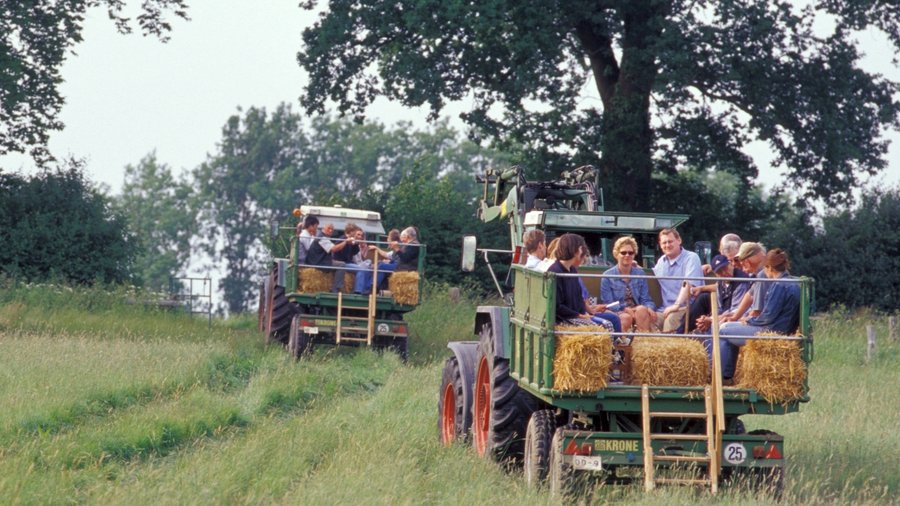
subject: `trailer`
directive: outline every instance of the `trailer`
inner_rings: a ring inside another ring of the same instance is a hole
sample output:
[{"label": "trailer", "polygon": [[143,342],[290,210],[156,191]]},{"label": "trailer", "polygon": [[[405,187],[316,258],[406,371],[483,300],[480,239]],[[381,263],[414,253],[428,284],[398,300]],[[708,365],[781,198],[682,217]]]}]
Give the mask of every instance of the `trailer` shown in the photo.
[{"label": "trailer", "polygon": [[[403,316],[417,307],[418,301],[398,301],[387,288],[385,280],[379,283],[379,262],[377,256],[370,256],[368,264],[346,272],[356,273],[364,268],[371,271],[373,283],[367,296],[345,291],[334,293],[327,290],[301,291],[300,269],[313,268],[324,273],[338,269],[299,264],[299,242],[295,227],[279,227],[269,271],[260,289],[259,315],[259,330],[264,333],[268,342],[282,344],[297,359],[308,356],[316,345],[349,346],[367,346],[395,351],[405,361],[408,354],[409,328]],[[379,212],[324,206],[302,206],[293,213],[298,220],[308,215],[318,216],[321,224],[332,224],[337,235],[349,223],[354,223],[362,229],[368,244],[386,245],[384,228]],[[417,292],[421,293],[424,276],[426,248],[425,244],[415,244],[418,250],[417,271],[419,275]]]},{"label": "trailer", "polygon": [[[779,496],[784,482],[785,445],[783,436],[767,430],[746,431],[739,417],[746,414],[782,415],[798,411],[809,399],[807,382],[800,397],[777,404],[766,400],[756,390],[723,385],[721,373],[718,330],[713,332],[712,372],[708,383],[688,386],[633,384],[612,378],[605,388],[584,392],[563,391],[555,386],[554,365],[558,330],[555,325],[556,285],[562,275],[527,269],[515,261],[511,267],[512,292],[505,294],[506,305],[478,307],[473,328],[474,339],[452,342],[447,346],[453,353],[444,363],[438,408],[438,431],[442,444],[470,443],[477,454],[511,467],[523,466],[526,483],[537,486],[547,481],[554,495],[575,495],[584,484],[600,481],[611,484],[642,481],[646,489],[671,483],[706,486],[714,494],[721,485],[746,482]],[[689,217],[681,215],[607,212],[590,200],[593,188],[580,171],[579,179],[551,183],[528,183],[519,170],[489,173],[482,181],[497,186],[493,203],[486,188],[482,216],[509,214],[512,252],[520,246],[523,231],[538,227],[549,236],[570,232],[586,235],[592,256],[604,257],[614,236],[630,234],[647,247],[661,229],[675,227]],[[812,360],[813,342],[809,315],[815,291],[811,278],[791,280],[801,286],[800,323],[797,335],[770,338],[797,340],[805,367]],[[579,274],[587,285],[599,283],[607,266],[580,266]],[[652,277],[653,248],[644,247],[644,266],[654,298],[659,298],[658,285]],[[464,263],[471,264],[475,255],[473,239],[469,238]],[[554,205],[533,205],[542,200],[542,189],[550,190]],[[666,334],[655,336],[682,340],[691,336]],[[718,315],[713,311],[714,330],[718,328]],[[504,200],[503,186],[512,187]],[[637,335],[623,332],[628,342]],[[529,197],[524,190],[535,189]]]}]

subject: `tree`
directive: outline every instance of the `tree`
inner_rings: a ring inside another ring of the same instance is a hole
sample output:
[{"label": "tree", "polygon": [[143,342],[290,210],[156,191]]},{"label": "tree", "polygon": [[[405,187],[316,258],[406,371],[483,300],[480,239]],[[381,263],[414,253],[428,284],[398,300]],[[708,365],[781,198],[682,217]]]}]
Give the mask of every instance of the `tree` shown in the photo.
[{"label": "tree", "polygon": [[196,230],[195,212],[192,207],[193,189],[188,181],[175,179],[169,166],[158,161],[155,152],[146,155],[137,165],[126,165],[122,195],[115,199],[117,210],[128,219],[129,228],[141,246],[141,251],[135,260],[134,270],[136,281],[146,287],[158,290],[168,288],[170,276],[181,275],[190,259],[190,241]]},{"label": "tree", "polygon": [[71,160],[66,166],[44,170],[31,177],[8,173],[0,173],[0,269],[12,277],[31,281],[62,280],[79,284],[90,284],[94,282],[119,283],[128,279],[136,250],[136,243],[128,230],[125,218],[112,209],[108,200],[83,177],[83,163]]},{"label": "tree", "polygon": [[[598,163],[611,196],[632,210],[642,210],[651,194],[650,178],[654,171],[669,173],[688,167],[731,172],[749,185],[758,170],[741,148],[753,138],[767,142],[777,154],[776,163],[787,168],[788,183],[830,203],[847,202],[863,174],[873,174],[886,167],[883,129],[900,126],[899,84],[859,68],[860,54],[854,42],[855,33],[868,28],[884,31],[896,52],[900,46],[900,8],[893,2],[832,0],[802,7],[785,0],[721,0],[664,2],[655,0],[494,0],[475,2],[436,0],[329,0],[327,12],[303,34],[305,44],[297,59],[311,77],[301,101],[308,111],[323,111],[330,100],[343,112],[358,116],[379,95],[411,106],[428,105],[434,118],[447,102],[470,97],[475,105],[463,118],[475,128],[472,134],[490,136],[502,147],[523,146],[523,161],[541,178],[582,163]],[[599,108],[584,107],[582,88],[591,79],[600,97]],[[830,32],[820,36],[814,27],[821,21],[833,23]]]},{"label": "tree", "polygon": [[818,224],[810,210],[787,210],[781,215],[785,218],[771,229],[765,240],[770,247],[782,247],[788,251],[792,264],[791,274],[810,276],[816,278],[816,303],[821,310],[836,304],[857,307],[868,306],[887,311],[896,311],[900,292],[900,187],[885,189],[869,189],[863,192],[859,205],[853,209],[828,211]]},{"label": "tree", "polygon": [[228,310],[233,313],[244,311],[255,298],[257,274],[263,269],[261,249],[273,226],[286,221],[301,189],[297,182],[301,154],[307,142],[302,130],[300,119],[287,105],[282,104],[270,116],[263,108],[251,108],[242,116],[232,115],[223,128],[223,138],[216,153],[194,171],[193,176],[197,189],[196,200],[200,226],[198,242],[212,259],[224,259],[226,275],[220,284]]},{"label": "tree", "polygon": [[[123,0],[35,0],[27,2],[9,1],[0,2],[0,156],[9,152],[29,152],[36,161],[44,164],[52,158],[46,148],[49,131],[62,129],[64,124],[57,118],[65,100],[59,93],[58,86],[63,80],[59,72],[68,52],[82,40],[81,34],[86,12],[91,8],[104,6],[120,33],[129,33],[132,29],[132,22],[123,12],[127,3]],[[185,0],[143,0],[136,23],[145,35],[155,35],[165,42],[172,27],[164,14],[169,11],[176,17],[187,19]]]}]

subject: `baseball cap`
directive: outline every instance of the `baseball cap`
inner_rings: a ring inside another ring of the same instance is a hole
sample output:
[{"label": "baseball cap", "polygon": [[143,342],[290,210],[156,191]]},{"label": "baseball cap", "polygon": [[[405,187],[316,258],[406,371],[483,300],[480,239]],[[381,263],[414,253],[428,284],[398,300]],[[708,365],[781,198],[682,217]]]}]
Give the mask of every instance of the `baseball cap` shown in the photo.
[{"label": "baseball cap", "polygon": [[741,244],[737,257],[737,258],[742,261],[763,251],[762,247],[759,243],[753,242],[745,242]]},{"label": "baseball cap", "polygon": [[716,255],[711,262],[711,267],[712,271],[718,273],[719,271],[730,263],[727,257],[723,255]]}]

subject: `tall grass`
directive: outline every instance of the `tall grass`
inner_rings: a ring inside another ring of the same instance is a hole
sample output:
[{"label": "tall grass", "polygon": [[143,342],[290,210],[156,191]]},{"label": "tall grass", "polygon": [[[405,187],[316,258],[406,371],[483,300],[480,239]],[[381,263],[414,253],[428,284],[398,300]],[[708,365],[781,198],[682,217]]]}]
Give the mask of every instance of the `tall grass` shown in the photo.
[{"label": "tall grass", "polygon": [[[450,300],[445,288],[430,286],[423,304],[406,318],[410,325],[410,362],[404,366],[394,354],[355,349],[319,349],[313,358],[295,362],[279,346],[265,346],[252,318],[239,318],[213,324],[126,303],[117,291],[75,291],[15,286],[0,294],[0,494],[4,503],[197,504],[291,503],[310,504],[556,504],[546,491],[525,488],[520,473],[506,472],[461,446],[442,448],[436,438],[437,391],[447,341],[472,339],[476,299]],[[744,416],[748,429],[767,428],[785,435],[788,470],[785,504],[882,503],[893,501],[900,482],[898,421],[900,345],[881,341],[876,361],[864,362],[864,324],[871,321],[886,335],[885,319],[872,315],[833,314],[816,323],[816,358],[810,372],[812,402],[790,416]],[[627,502],[637,504],[768,504],[770,500],[739,488],[727,490],[714,500],[698,489],[663,489],[647,494],[637,486],[599,487],[580,499],[586,503]]]}]

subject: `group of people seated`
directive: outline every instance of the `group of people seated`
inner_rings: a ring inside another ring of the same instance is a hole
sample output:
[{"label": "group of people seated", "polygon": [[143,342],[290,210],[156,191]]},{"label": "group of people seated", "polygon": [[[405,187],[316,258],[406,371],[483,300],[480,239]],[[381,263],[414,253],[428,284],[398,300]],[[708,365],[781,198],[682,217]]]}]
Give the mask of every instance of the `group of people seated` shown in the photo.
[{"label": "group of people seated", "polygon": [[[593,304],[580,276],[559,276],[556,286],[556,321],[573,325],[600,325],[612,332],[662,333],[693,334],[703,341],[711,356],[712,292],[716,292],[720,328],[723,377],[727,380],[733,376],[739,347],[744,345],[748,337],[763,333],[791,334],[798,328],[800,315],[800,286],[794,282],[788,282],[790,265],[787,253],[778,247],[768,252],[759,242],[743,242],[736,234],[727,234],[720,241],[719,252],[708,265],[702,265],[698,254],[682,248],[680,235],[674,228],[659,231],[658,242],[662,255],[652,269],[659,285],[662,304],[657,305],[651,296],[647,279],[645,273],[637,261],[638,245],[634,237],[624,236],[616,239],[612,252],[617,264],[607,270],[601,280],[598,302]],[[546,246],[544,232],[530,229],[522,239],[528,256],[525,268],[575,275],[590,253],[583,236],[569,233],[559,236]],[[722,279],[707,285],[703,276],[711,274]],[[786,280],[772,283],[753,281],[763,278]],[[629,340],[628,336],[618,336],[617,341]]]},{"label": "group of people seated", "polygon": [[[331,289],[333,293],[339,292],[344,285],[345,271],[355,272],[354,293],[365,295],[372,293],[374,276],[373,261],[378,263],[378,283],[373,286],[379,286],[391,271],[417,271],[419,251],[418,233],[415,227],[410,226],[401,231],[392,228],[387,237],[387,249],[382,249],[375,245],[366,243],[364,231],[354,223],[347,223],[344,227],[343,235],[333,239],[334,227],[333,223],[327,223],[319,229],[320,220],[314,215],[307,215],[297,227],[298,241],[298,266],[323,267],[334,273],[334,278]],[[372,260],[367,257],[374,251]]]}]

